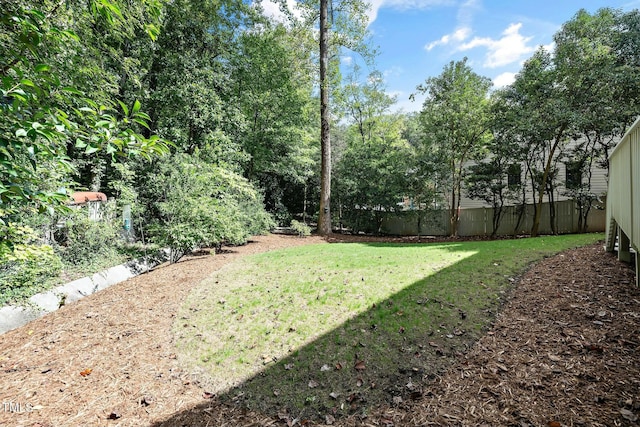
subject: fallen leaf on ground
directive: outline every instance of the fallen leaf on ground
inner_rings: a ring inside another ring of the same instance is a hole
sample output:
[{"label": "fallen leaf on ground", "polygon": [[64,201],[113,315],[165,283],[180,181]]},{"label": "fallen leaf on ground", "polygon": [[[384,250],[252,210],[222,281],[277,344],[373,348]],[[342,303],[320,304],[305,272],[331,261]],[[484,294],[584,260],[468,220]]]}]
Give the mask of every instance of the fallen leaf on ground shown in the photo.
[{"label": "fallen leaf on ground", "polygon": [[92,369],[91,368],[87,368],[80,372],[80,375],[84,377],[85,377],[91,374],[92,373]]},{"label": "fallen leaf on ground", "polygon": [[151,396],[144,396],[139,400],[140,405],[145,406],[145,407],[151,405],[152,402],[153,404],[154,398]]},{"label": "fallen leaf on ground", "polygon": [[360,371],[365,369],[366,368],[365,363],[363,360],[360,360],[356,362],[354,366],[355,369]]},{"label": "fallen leaf on ground", "polygon": [[289,419],[289,414],[286,412],[281,412],[277,414],[279,420],[284,421]]},{"label": "fallen leaf on ground", "polygon": [[634,413],[632,411],[625,409],[620,409],[620,413],[622,416],[624,418],[630,421],[634,422],[638,420],[638,416]]},{"label": "fallen leaf on ground", "polygon": [[496,364],[497,368],[504,372],[508,372],[510,370],[504,365],[500,364]]}]

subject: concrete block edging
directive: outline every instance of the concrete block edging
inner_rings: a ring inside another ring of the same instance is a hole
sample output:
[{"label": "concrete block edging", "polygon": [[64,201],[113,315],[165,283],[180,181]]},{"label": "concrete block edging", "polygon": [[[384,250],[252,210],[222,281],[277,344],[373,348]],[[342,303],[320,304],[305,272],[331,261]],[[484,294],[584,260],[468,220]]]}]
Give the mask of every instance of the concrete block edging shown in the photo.
[{"label": "concrete block edging", "polygon": [[8,305],[0,308],[0,334],[17,328],[58,309],[65,304],[72,302],[138,275],[147,272],[168,259],[169,250],[162,250],[155,254],[134,260],[70,282],[56,287],[52,289],[35,295],[29,298],[29,304],[24,306]]}]

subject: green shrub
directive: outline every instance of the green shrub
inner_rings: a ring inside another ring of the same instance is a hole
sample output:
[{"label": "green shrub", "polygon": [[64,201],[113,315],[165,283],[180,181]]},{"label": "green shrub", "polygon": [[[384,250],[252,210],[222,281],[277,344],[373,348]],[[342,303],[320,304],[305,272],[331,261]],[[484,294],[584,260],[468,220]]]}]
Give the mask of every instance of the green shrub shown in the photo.
[{"label": "green shrub", "polygon": [[199,247],[218,247],[223,244],[244,244],[251,235],[264,233],[274,226],[274,221],[264,209],[261,196],[249,181],[240,175],[224,167],[210,164],[197,157],[182,154],[174,156],[160,164],[158,172],[149,183],[155,190],[156,200],[151,210],[157,211],[157,217],[149,227],[150,236],[155,243],[170,249],[170,262],[176,262],[185,254]]},{"label": "green shrub", "polygon": [[305,237],[310,235],[311,233],[311,228],[306,224],[302,222],[300,222],[296,220],[292,220],[291,223],[290,227],[297,233],[299,237]]},{"label": "green shrub", "polygon": [[62,262],[51,246],[40,244],[35,231],[29,227],[16,225],[15,230],[13,251],[0,254],[0,305],[25,299],[46,288],[47,282],[58,275],[62,267]]},{"label": "green shrub", "polygon": [[107,259],[113,259],[117,257],[117,249],[119,238],[120,228],[114,219],[114,207],[112,203],[108,203],[103,209],[102,220],[89,220],[86,208],[82,207],[76,210],[64,221],[64,225],[57,233],[56,239],[60,246],[58,248],[62,259],[65,264],[72,266],[87,266],[99,261]]}]

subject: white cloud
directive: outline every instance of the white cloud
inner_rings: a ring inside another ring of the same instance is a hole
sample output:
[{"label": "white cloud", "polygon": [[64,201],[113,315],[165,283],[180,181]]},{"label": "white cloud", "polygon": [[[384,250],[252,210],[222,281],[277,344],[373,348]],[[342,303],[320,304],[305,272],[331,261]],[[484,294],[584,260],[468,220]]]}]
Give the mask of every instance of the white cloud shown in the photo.
[{"label": "white cloud", "polygon": [[[284,23],[288,21],[289,19],[286,14],[282,12],[280,8],[280,4],[275,2],[271,0],[264,0],[260,3],[263,9],[263,15],[272,19],[275,21]],[[301,16],[300,10],[298,9],[296,0],[286,0],[286,4],[288,9],[294,17],[299,19]]]},{"label": "white cloud", "polygon": [[390,77],[396,77],[400,76],[404,73],[404,69],[402,67],[398,66],[392,66],[392,67],[383,71],[383,75],[385,79],[389,78]]},{"label": "white cloud", "polygon": [[[400,10],[418,9],[422,10],[437,6],[448,6],[455,5],[455,0],[367,0],[370,6],[368,14],[369,20],[369,24],[373,23],[377,18],[378,12],[380,8],[385,7]],[[476,0],[469,0],[474,1]]]},{"label": "white cloud", "polygon": [[532,37],[524,37],[519,33],[522,26],[522,23],[512,24],[502,33],[502,37],[496,40],[489,37],[481,38],[477,37],[459,47],[460,52],[478,47],[486,47],[488,51],[484,62],[484,66],[491,68],[502,66],[518,61],[524,56],[534,52],[537,47],[526,45],[531,41]]},{"label": "white cloud", "polygon": [[344,65],[349,66],[353,63],[353,57],[349,56],[341,56],[340,58],[340,62]]},{"label": "white cloud", "polygon": [[438,40],[432,42],[425,46],[425,50],[429,51],[438,46],[451,44],[452,43],[460,43],[467,39],[471,33],[471,29],[467,27],[463,27],[458,29],[452,33],[443,36]]},{"label": "white cloud", "polygon": [[510,72],[505,72],[493,78],[494,88],[499,88],[507,86],[511,84],[515,81],[516,73]]},{"label": "white cloud", "polygon": [[463,3],[460,6],[457,13],[457,28],[453,33],[444,35],[438,40],[431,42],[425,46],[425,50],[429,51],[438,46],[443,46],[451,44],[460,44],[470,36],[472,32],[472,23],[474,14],[480,7],[480,0],[468,0]]},{"label": "white cloud", "polygon": [[384,2],[384,0],[371,0],[369,1],[370,7],[368,11],[369,24],[373,23],[377,18],[378,11],[382,6]]},{"label": "white cloud", "polygon": [[468,0],[461,4],[457,15],[458,25],[463,26],[470,27],[472,23],[475,12],[481,8],[481,4],[480,0]]}]

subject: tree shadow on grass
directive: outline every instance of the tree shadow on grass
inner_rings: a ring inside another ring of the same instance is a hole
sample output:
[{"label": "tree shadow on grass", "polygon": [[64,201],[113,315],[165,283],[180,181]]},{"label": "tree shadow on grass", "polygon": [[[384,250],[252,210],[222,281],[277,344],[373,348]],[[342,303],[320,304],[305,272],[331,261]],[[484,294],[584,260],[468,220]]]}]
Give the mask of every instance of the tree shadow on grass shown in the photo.
[{"label": "tree shadow on grass", "polygon": [[[476,255],[481,245],[442,244],[443,249],[460,255],[458,261],[427,277],[417,281],[388,298],[374,304],[364,312],[352,318],[299,349],[294,349],[283,359],[264,357],[262,370],[240,384],[223,392],[201,404],[176,414],[153,427],[186,425],[221,425],[225,422],[235,423],[243,417],[255,418],[257,414],[278,421],[309,420],[322,423],[347,416],[365,416],[375,407],[400,405],[419,398],[428,391],[428,384],[468,350],[490,324],[500,304],[502,294],[510,283],[504,272],[496,269],[493,261]],[[369,243],[381,248],[390,246],[380,243]],[[460,269],[462,259],[466,267]],[[202,381],[206,388],[207,381],[204,377]],[[495,274],[502,276],[495,281]],[[412,242],[406,246],[416,247]]]}]

